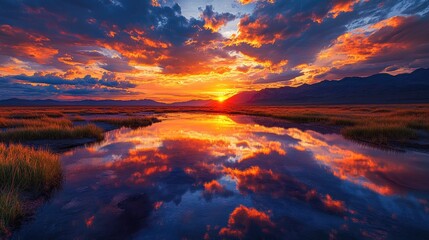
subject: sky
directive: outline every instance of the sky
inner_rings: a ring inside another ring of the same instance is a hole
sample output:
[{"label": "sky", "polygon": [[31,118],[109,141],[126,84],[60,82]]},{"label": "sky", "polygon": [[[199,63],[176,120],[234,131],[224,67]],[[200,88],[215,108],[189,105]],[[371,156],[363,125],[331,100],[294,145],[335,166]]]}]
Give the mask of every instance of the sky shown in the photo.
[{"label": "sky", "polygon": [[429,66],[429,1],[423,0],[187,0],[0,0],[0,99],[12,98],[73,100],[90,99],[118,99],[122,100],[149,99],[165,102],[184,101],[194,99],[214,99],[223,100],[241,91],[258,90],[266,88],[312,84],[326,79],[335,80],[350,76],[366,76],[378,73],[398,74]]}]

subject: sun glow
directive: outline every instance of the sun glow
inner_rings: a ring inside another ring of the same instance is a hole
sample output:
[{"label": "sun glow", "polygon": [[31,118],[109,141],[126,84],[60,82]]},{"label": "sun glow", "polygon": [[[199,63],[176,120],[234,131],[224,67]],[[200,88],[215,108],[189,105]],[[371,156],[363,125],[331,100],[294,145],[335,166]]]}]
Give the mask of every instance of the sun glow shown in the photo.
[{"label": "sun glow", "polygon": [[224,102],[225,101],[232,96],[237,93],[235,90],[235,89],[228,88],[226,89],[220,89],[214,92],[213,95],[214,95],[216,100],[220,103]]},{"label": "sun glow", "polygon": [[225,101],[227,98],[226,96],[218,96],[217,99],[217,101],[221,103]]}]

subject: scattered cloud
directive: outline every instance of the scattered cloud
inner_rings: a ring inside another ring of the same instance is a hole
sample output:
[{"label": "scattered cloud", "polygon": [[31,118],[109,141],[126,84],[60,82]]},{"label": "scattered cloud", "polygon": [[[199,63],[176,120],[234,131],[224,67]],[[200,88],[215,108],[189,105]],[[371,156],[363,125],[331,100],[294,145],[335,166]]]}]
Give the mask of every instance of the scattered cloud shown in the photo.
[{"label": "scattered cloud", "polygon": [[291,80],[295,78],[303,75],[303,73],[301,71],[297,70],[291,70],[278,74],[271,74],[264,78],[261,78],[253,82],[256,84],[272,83],[279,82],[286,82]]},{"label": "scattered cloud", "polygon": [[254,238],[276,238],[274,234],[275,230],[275,224],[271,220],[269,216],[265,213],[257,210],[253,208],[249,208],[242,205],[240,205],[232,212],[229,218],[228,222],[228,226],[220,230],[219,235],[225,238],[241,239]]},{"label": "scattered cloud", "polygon": [[225,26],[228,22],[233,20],[236,18],[233,14],[229,13],[221,13],[221,14],[214,12],[213,7],[214,6],[208,5],[202,12],[201,16],[204,21],[204,28],[209,29],[215,32],[218,32],[221,27]]}]

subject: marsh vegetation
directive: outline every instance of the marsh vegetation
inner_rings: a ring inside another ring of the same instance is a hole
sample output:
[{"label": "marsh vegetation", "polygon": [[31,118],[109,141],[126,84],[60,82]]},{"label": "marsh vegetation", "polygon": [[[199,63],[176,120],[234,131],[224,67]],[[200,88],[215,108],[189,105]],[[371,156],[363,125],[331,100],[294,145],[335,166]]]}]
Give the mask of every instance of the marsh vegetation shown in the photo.
[{"label": "marsh vegetation", "polygon": [[8,231],[9,227],[14,225],[21,218],[26,214],[24,201],[37,198],[48,194],[60,186],[62,175],[61,167],[58,156],[46,150],[36,149],[20,145],[10,144],[0,144],[0,228],[5,235]]},{"label": "marsh vegetation", "polygon": [[[12,228],[18,224],[24,216],[31,214],[32,209],[26,205],[35,205],[34,201],[47,196],[61,185],[61,166],[58,155],[47,149],[32,147],[33,140],[45,141],[56,141],[90,139],[101,141],[104,137],[104,130],[95,123],[104,122],[119,127],[125,127],[136,128],[150,125],[160,120],[155,118],[142,117],[106,118],[94,120],[87,120],[79,114],[67,114],[64,110],[57,109],[39,110],[35,108],[2,108],[0,112],[0,236],[7,236]],[[83,122],[77,125],[72,122]],[[47,148],[51,147],[48,142]]]},{"label": "marsh vegetation", "polygon": [[[41,110],[32,107],[12,108],[1,108],[0,113],[0,128],[7,129],[2,134],[2,139],[17,140],[33,139],[47,137],[52,139],[63,138],[71,138],[92,137],[98,139],[103,135],[92,125],[77,128],[73,126],[73,122],[81,122],[94,123],[101,122],[110,124],[116,127],[125,127],[136,128],[150,125],[159,120],[152,117],[142,117],[136,115],[143,112],[154,113],[189,112],[199,112],[252,115],[278,118],[297,123],[316,124],[338,127],[342,135],[349,139],[379,145],[399,144],[419,140],[422,136],[429,133],[429,105],[425,104],[411,105],[365,105],[311,106],[240,106],[232,107],[220,105],[208,107],[82,107],[52,107]],[[85,120],[85,116],[92,116],[94,115],[123,115],[119,117],[100,117],[90,120]]]},{"label": "marsh vegetation", "polygon": [[69,126],[51,126],[39,127],[31,126],[27,127],[8,130],[4,132],[0,133],[0,140],[5,141],[20,142],[30,140],[44,140],[67,139],[72,139],[93,138],[99,140],[103,140],[103,130],[95,125],[93,124],[86,124],[88,125],[71,127]]},{"label": "marsh vegetation", "polygon": [[339,127],[343,136],[349,139],[360,141],[377,145],[388,145],[393,143],[397,145],[420,139],[421,132],[429,133],[429,107],[425,105],[423,106],[401,106],[397,107],[389,106],[360,106],[304,107],[294,107],[290,108],[270,107],[264,108],[256,107],[249,110],[239,110],[236,112],[247,114],[272,117],[284,119],[298,123],[311,123],[327,125]]},{"label": "marsh vegetation", "polygon": [[[89,109],[77,111],[64,110],[56,109],[40,110],[29,108],[19,108],[13,109],[3,108],[0,112],[0,128],[4,129],[0,133],[0,142],[17,142],[25,144],[27,141],[38,140],[84,139],[93,139],[97,141],[102,140],[104,136],[104,130],[95,124],[101,122],[107,123],[117,127],[124,127],[135,128],[147,126],[160,120],[153,117],[145,117],[127,116],[123,118],[112,117],[87,120],[83,117],[86,115],[92,115],[95,113],[100,113],[101,109]],[[103,114],[120,114],[118,110],[113,109],[103,112]],[[74,125],[74,122],[82,122],[83,124]]]}]

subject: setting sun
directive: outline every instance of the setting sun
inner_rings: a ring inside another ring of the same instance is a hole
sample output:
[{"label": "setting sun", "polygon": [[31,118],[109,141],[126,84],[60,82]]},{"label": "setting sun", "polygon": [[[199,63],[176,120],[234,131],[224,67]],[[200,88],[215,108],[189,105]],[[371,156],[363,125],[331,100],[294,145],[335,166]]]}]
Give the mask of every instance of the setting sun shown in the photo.
[{"label": "setting sun", "polygon": [[228,98],[225,96],[219,96],[218,95],[217,100],[222,103],[223,102]]}]

